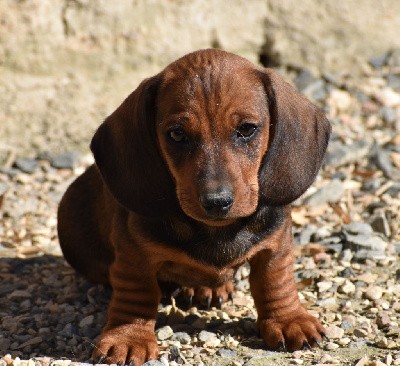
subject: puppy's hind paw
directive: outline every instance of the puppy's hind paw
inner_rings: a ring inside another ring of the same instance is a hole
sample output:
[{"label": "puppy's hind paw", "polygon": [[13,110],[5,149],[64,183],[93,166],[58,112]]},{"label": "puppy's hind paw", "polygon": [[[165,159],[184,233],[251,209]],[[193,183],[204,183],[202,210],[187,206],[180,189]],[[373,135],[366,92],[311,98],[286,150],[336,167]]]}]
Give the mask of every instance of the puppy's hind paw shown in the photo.
[{"label": "puppy's hind paw", "polygon": [[214,306],[221,309],[222,304],[228,300],[232,300],[233,296],[234,287],[232,281],[227,281],[221,286],[214,288],[205,287],[189,288],[185,287],[182,289],[181,296],[186,304],[190,307],[195,303],[198,303],[205,307],[209,309]]}]

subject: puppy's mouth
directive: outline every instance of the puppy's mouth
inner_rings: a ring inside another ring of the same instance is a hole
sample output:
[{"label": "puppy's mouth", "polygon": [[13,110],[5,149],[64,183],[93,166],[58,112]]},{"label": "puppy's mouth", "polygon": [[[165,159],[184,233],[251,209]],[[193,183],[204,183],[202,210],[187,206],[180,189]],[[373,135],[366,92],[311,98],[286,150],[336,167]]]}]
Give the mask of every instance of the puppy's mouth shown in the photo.
[{"label": "puppy's mouth", "polygon": [[211,214],[209,213],[201,207],[197,206],[195,210],[193,206],[188,207],[188,205],[181,206],[186,215],[187,215],[196,221],[200,222],[208,226],[212,226],[217,227],[227,226],[235,222],[240,217],[231,217],[229,210],[220,211],[219,213],[215,212]]},{"label": "puppy's mouth", "polygon": [[228,204],[224,203],[218,206],[209,207],[202,204],[199,211],[201,211],[200,215],[195,215],[198,217],[192,217],[197,220],[209,226],[221,227],[222,226],[227,226],[235,222],[239,217],[232,215],[231,208],[233,206],[233,202]]}]

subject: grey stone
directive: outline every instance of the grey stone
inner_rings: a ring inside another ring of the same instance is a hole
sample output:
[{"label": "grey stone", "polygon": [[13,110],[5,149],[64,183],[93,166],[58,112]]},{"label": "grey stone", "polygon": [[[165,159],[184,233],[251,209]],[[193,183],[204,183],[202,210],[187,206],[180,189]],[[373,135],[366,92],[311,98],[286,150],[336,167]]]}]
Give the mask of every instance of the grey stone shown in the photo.
[{"label": "grey stone", "polygon": [[179,363],[183,363],[182,357],[181,357],[179,348],[177,346],[173,345],[169,347],[170,352],[169,359],[172,361],[174,361],[179,364]]},{"label": "grey stone", "polygon": [[323,245],[327,245],[326,246],[330,245],[337,244],[341,243],[342,239],[338,236],[332,236],[321,239],[317,239],[315,235],[314,234],[315,242],[319,242]]},{"label": "grey stone", "polygon": [[303,94],[312,99],[317,101],[324,100],[327,96],[327,92],[325,84],[323,80],[321,79],[317,79],[303,90]]},{"label": "grey stone", "polygon": [[314,206],[323,204],[328,203],[333,203],[339,201],[343,195],[345,191],[343,183],[338,180],[333,180],[325,186],[319,189],[313,194],[305,199],[303,203]]},{"label": "grey stone", "polygon": [[94,315],[88,315],[88,316],[82,319],[79,323],[79,327],[84,328],[82,327],[91,326],[93,324],[94,320]]},{"label": "grey stone", "polygon": [[391,107],[385,106],[378,111],[379,115],[385,123],[391,124],[397,120],[397,113],[395,109]]},{"label": "grey stone", "polygon": [[341,328],[345,331],[346,331],[352,328],[353,327],[351,323],[347,320],[343,320],[341,324]]},{"label": "grey stone", "polygon": [[326,247],[329,252],[332,252],[338,254],[342,252],[343,248],[343,244],[339,243],[331,243],[325,244],[323,243]]},{"label": "grey stone", "polygon": [[387,53],[384,53],[384,54],[376,56],[373,57],[368,60],[369,64],[375,68],[380,68],[384,66],[385,66],[387,58]]},{"label": "grey stone", "polygon": [[74,328],[72,324],[71,323],[67,323],[63,329],[60,333],[60,335],[64,336],[68,338],[72,337],[74,333]]},{"label": "grey stone", "polygon": [[371,216],[370,222],[371,226],[375,232],[377,232],[381,233],[387,237],[390,237],[391,233],[391,231],[390,226],[386,217],[384,213],[378,213],[378,214],[372,217]]},{"label": "grey stone", "polygon": [[387,77],[387,85],[391,88],[397,91],[400,91],[400,75],[393,74],[389,74]]},{"label": "grey stone", "polygon": [[332,179],[345,180],[347,178],[347,174],[345,172],[341,171],[337,171],[332,174]]},{"label": "grey stone", "polygon": [[311,239],[312,235],[316,232],[317,227],[314,225],[306,225],[301,231],[298,237],[298,243],[301,245],[307,244],[311,242]]},{"label": "grey stone", "polygon": [[363,92],[358,90],[355,90],[353,93],[353,94],[357,99],[360,103],[365,103],[370,101],[371,100],[369,96]]},{"label": "grey stone", "polygon": [[354,223],[347,224],[342,226],[342,230],[346,232],[346,233],[355,234],[369,234],[373,233],[373,231],[372,227],[368,223],[358,222],[352,222]]},{"label": "grey stone", "polygon": [[348,344],[348,347],[351,349],[359,349],[373,343],[369,340],[360,339],[362,340],[353,341]]},{"label": "grey stone", "polygon": [[20,174],[20,170],[15,168],[8,168],[0,167],[0,172],[6,174],[11,177],[15,177],[16,175]]},{"label": "grey stone", "polygon": [[218,350],[217,354],[221,356],[223,358],[234,358],[237,354],[238,353],[234,350],[223,348],[222,348]]},{"label": "grey stone", "polygon": [[362,190],[367,192],[374,193],[377,189],[381,187],[382,183],[382,179],[378,178],[373,178],[375,179],[369,179],[364,181],[362,185]]},{"label": "grey stone", "polygon": [[344,278],[350,278],[355,276],[355,272],[350,268],[352,267],[347,267],[342,271],[340,272],[340,276]]},{"label": "grey stone", "polygon": [[[345,249],[340,253],[339,258],[341,261],[350,262],[351,262],[352,258],[353,258],[353,254],[350,249]],[[346,267],[341,273],[340,275],[345,278],[347,278],[355,275],[354,271],[349,267]]]},{"label": "grey stone", "polygon": [[376,235],[372,235],[362,234],[356,235],[346,234],[346,247],[350,248],[354,253],[354,258],[357,260],[362,260],[370,258],[375,259],[380,259],[385,257],[385,252],[387,244],[383,239]]},{"label": "grey stone", "polygon": [[330,308],[331,307],[333,307],[337,305],[337,301],[335,297],[328,297],[328,298],[317,300],[316,303],[318,306]]},{"label": "grey stone", "polygon": [[351,163],[355,162],[364,157],[369,153],[370,149],[370,144],[364,140],[360,140],[348,145],[346,145],[340,142],[335,142],[331,144],[328,150],[325,160],[325,164],[332,167],[339,167]]},{"label": "grey stone", "polygon": [[382,171],[387,178],[391,179],[392,177],[393,171],[393,167],[390,156],[390,152],[389,151],[378,148],[375,154],[374,155],[373,160],[378,168]]},{"label": "grey stone", "polygon": [[337,243],[339,242],[337,237],[333,237],[330,229],[324,226],[320,227],[315,229],[317,230],[313,233],[312,238],[313,241],[318,242],[329,238],[331,243]]},{"label": "grey stone", "polygon": [[17,159],[15,162],[15,166],[20,170],[25,173],[32,174],[30,173],[34,173],[38,166],[38,162],[36,160],[32,159],[24,159],[20,158],[22,159]]},{"label": "grey stone", "polygon": [[175,341],[179,341],[182,344],[190,344],[191,342],[191,338],[189,334],[185,332],[177,332],[172,335],[171,340]]},{"label": "grey stone", "polygon": [[306,69],[302,69],[297,76],[294,81],[297,88],[300,92],[304,92],[305,89],[310,85],[314,83],[314,82],[318,79],[314,77],[310,71]]},{"label": "grey stone", "polygon": [[163,363],[157,360],[151,360],[146,362],[141,366],[166,366]]},{"label": "grey stone", "polygon": [[387,192],[391,197],[395,198],[399,198],[400,196],[400,182],[396,183],[394,183],[387,191]]},{"label": "grey stone", "polygon": [[73,168],[79,163],[80,159],[80,154],[76,152],[67,152],[62,154],[52,157],[50,162],[53,167],[59,169],[71,169]]}]

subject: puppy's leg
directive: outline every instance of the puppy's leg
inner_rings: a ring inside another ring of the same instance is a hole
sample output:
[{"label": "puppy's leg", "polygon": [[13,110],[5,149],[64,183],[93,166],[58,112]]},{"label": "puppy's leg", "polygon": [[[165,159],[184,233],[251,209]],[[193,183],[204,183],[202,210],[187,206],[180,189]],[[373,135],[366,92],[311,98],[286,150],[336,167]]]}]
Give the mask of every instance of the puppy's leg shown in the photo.
[{"label": "puppy's leg", "polygon": [[326,331],[316,318],[312,316],[304,309],[299,300],[296,286],[293,275],[293,263],[294,259],[290,220],[288,220],[275,238],[276,248],[262,251],[251,258],[250,287],[258,313],[258,325],[263,339],[269,347],[286,349],[292,351],[318,345]]},{"label": "puppy's leg", "polygon": [[116,252],[116,259],[110,270],[110,280],[113,290],[111,302],[109,306],[107,323],[93,352],[93,359],[97,362],[116,363],[140,365],[150,359],[156,359],[158,354],[158,348],[154,332],[154,328],[158,305],[161,297],[161,292],[157,282],[156,275],[146,260],[138,253],[130,253],[125,250]]}]

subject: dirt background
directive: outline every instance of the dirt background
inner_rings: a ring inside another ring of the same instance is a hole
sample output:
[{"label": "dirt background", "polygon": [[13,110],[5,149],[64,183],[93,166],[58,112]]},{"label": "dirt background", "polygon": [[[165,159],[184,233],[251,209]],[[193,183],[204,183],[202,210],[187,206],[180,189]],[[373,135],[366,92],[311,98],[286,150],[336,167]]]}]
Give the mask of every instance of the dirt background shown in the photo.
[{"label": "dirt background", "polygon": [[11,148],[19,155],[32,157],[43,151],[59,152],[75,150],[87,153],[90,138],[94,130],[136,86],[141,79],[157,72],[171,61],[186,53],[200,48],[219,47],[268,66],[277,64],[308,68],[314,73],[348,71],[359,74],[368,59],[400,45],[400,2],[396,0],[362,0],[358,1],[314,0],[230,0],[124,0],[116,1],[98,0],[0,0],[0,152]]}]

